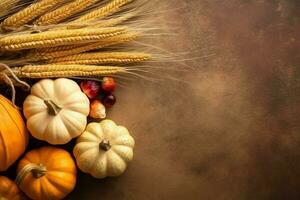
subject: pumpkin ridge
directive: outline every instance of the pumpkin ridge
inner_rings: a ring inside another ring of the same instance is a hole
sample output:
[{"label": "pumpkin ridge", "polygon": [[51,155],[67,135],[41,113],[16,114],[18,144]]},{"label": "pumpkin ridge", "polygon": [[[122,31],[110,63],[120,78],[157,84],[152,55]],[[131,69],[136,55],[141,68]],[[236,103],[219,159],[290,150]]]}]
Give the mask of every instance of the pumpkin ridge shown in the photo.
[{"label": "pumpkin ridge", "polygon": [[[42,102],[43,104],[43,99],[37,96],[33,95],[28,95],[23,104],[23,111],[24,115],[27,119],[33,116],[42,112],[47,112],[47,107],[44,103],[44,107],[41,106]],[[27,109],[27,107],[30,107],[30,110]],[[32,112],[32,109],[36,111],[34,112]],[[29,111],[31,112],[28,112]]]},{"label": "pumpkin ridge", "polygon": [[[86,130],[84,134],[88,136],[86,137],[93,137],[98,140],[101,140],[103,138],[99,136],[98,135],[93,133],[88,130]],[[80,142],[91,142],[95,143],[95,142],[93,139],[92,141],[89,139],[87,139],[83,136],[82,138],[84,139]]]},{"label": "pumpkin ridge", "polygon": [[[130,154],[132,154],[133,157],[133,150],[132,151],[133,147],[131,147],[124,145],[114,145],[112,149],[112,151],[118,155],[125,163],[128,163],[131,159],[132,161],[132,158],[134,157],[127,158],[130,157],[126,154],[128,153],[125,153],[124,157],[121,152],[123,152],[117,149],[122,148],[127,148],[126,151],[131,151]],[[118,147],[119,146],[121,147]]]},{"label": "pumpkin ridge", "polygon": [[85,117],[85,118],[88,116],[83,113],[78,111],[77,111],[64,107],[63,110],[65,112],[70,112],[79,114]]},{"label": "pumpkin ridge", "polygon": [[[54,94],[50,95],[48,94],[47,91],[48,89],[45,88],[46,83],[45,85],[44,82],[48,81],[49,80],[51,79],[45,79],[43,80],[43,84],[35,85],[35,88],[33,85],[32,90],[33,91],[32,94],[33,95],[43,100],[45,97],[50,98],[48,97],[53,95]],[[42,95],[37,95],[40,94]]]},{"label": "pumpkin ridge", "polygon": [[68,167],[61,167],[57,168],[49,168],[48,172],[50,173],[55,172],[66,173],[71,174],[75,171],[74,170]]},{"label": "pumpkin ridge", "polygon": [[[116,164],[112,164],[111,161],[111,160],[107,160],[107,172],[109,175],[110,177],[114,172],[111,170],[115,168],[111,167],[115,165]],[[125,170],[127,167],[127,162],[125,162],[121,156],[118,154],[114,152],[116,151],[111,151],[110,154],[115,154],[118,159],[121,160],[122,164],[125,166]],[[114,158],[114,162],[116,162],[115,160]]]},{"label": "pumpkin ridge", "polygon": [[[13,119],[13,118],[8,110],[2,102],[0,100],[0,104],[6,112],[7,114],[10,118],[14,125],[17,127],[18,131],[22,138],[23,137],[25,136],[23,135],[22,134],[22,133],[19,127]],[[1,136],[3,143],[5,151],[5,156],[6,154],[5,158],[7,159],[5,161],[6,165],[4,166],[8,166],[9,162],[8,164],[9,157],[12,155],[8,154],[7,148],[7,144],[6,146],[5,140],[2,134],[1,135]],[[23,148],[21,151],[23,152],[25,149],[24,145],[25,146],[27,144],[24,144]],[[4,98],[1,99],[5,99],[3,100],[8,101]]]},{"label": "pumpkin ridge", "polygon": [[[92,174],[98,173],[97,172],[97,168],[95,171],[94,168],[95,170],[94,166],[97,161],[98,163],[100,159],[102,159],[106,161],[102,163],[106,163],[102,166],[105,171],[106,174],[108,171],[108,160],[106,154],[105,156],[105,152],[104,154],[98,154],[97,159],[96,159],[94,163],[93,161],[92,167],[91,167],[87,170],[93,173]],[[101,156],[102,156],[102,158],[98,158]]]},{"label": "pumpkin ridge", "polygon": [[126,167],[127,163],[119,153],[116,152],[118,151],[112,150],[112,153],[116,154],[119,159],[122,160],[122,161]]},{"label": "pumpkin ridge", "polygon": [[[102,154],[98,154],[95,159],[94,159],[92,163],[88,168],[89,169],[91,169],[95,163],[96,163],[99,158],[100,155],[102,155]],[[80,159],[81,157],[85,157],[87,156],[83,156],[88,153],[92,150],[94,150],[95,146],[94,148],[91,148],[80,154],[79,155]]]},{"label": "pumpkin ridge", "polygon": [[[46,164],[47,163],[50,158],[51,160],[51,156],[48,156],[51,154],[51,150],[48,149],[47,153],[47,155],[44,151],[42,156],[40,153],[40,161],[43,165],[47,167]],[[48,167],[47,170],[48,172]]]},{"label": "pumpkin ridge", "polygon": [[[134,142],[133,138],[129,135],[124,135],[117,137],[112,140],[111,143],[114,146],[124,146],[132,148],[134,148],[135,145]],[[130,140],[126,139],[129,138],[130,138]],[[122,137],[126,138],[124,139]],[[119,139],[122,138],[122,139],[123,140]],[[133,144],[130,143],[133,142]],[[127,142],[124,142],[125,141]]]},{"label": "pumpkin ridge", "polygon": [[39,183],[40,181],[41,189],[41,194],[40,192],[41,196],[42,197],[46,197],[46,199],[50,200],[51,199],[49,195],[49,194],[46,189],[44,189],[43,185],[45,185],[45,184],[41,182],[43,182],[48,179],[46,177],[42,177],[41,179],[40,177]]},{"label": "pumpkin ridge", "polygon": [[[64,96],[68,96],[68,97],[72,95],[76,92],[80,91],[81,93],[81,91],[80,87],[76,83],[69,79],[65,78],[59,78],[57,79],[52,82],[54,94],[52,95],[56,96],[54,97],[61,96],[60,92],[59,94],[60,88],[59,89],[55,88],[58,87],[60,82],[60,81],[64,81],[68,82],[73,86],[72,91],[67,91],[69,92],[64,95]],[[59,101],[62,101],[63,102],[60,98]],[[66,103],[63,103],[63,107],[64,105]]]},{"label": "pumpkin ridge", "polygon": [[[78,94],[82,95],[82,92],[80,87],[78,85],[79,89],[78,87],[79,90],[77,91],[75,90],[68,94],[68,95],[65,99],[69,98],[73,95],[78,93]],[[64,101],[64,107],[66,103]],[[70,104],[69,104],[67,105],[72,105]],[[78,102],[77,101],[77,103],[78,103]]]},{"label": "pumpkin ridge", "polygon": [[[22,134],[22,132],[17,124],[13,119],[13,118],[8,110],[5,106],[6,105],[2,105],[4,104],[0,101],[1,106],[3,107],[11,119],[11,120],[15,125],[19,131],[19,134]],[[17,112],[15,113],[18,113],[17,115],[22,118],[19,113]],[[22,136],[23,138],[23,135]]]},{"label": "pumpkin ridge", "polygon": [[[40,181],[38,181],[39,189],[40,187],[39,192],[40,190],[39,194],[39,198],[40,200],[42,196],[42,192],[40,191],[44,191],[42,189],[42,185]],[[35,193],[35,195],[36,195],[36,194]]]},{"label": "pumpkin ridge", "polygon": [[[79,120],[77,119],[79,118],[71,118],[74,119],[73,121],[68,118],[70,117],[68,117],[63,114],[60,115],[61,120],[64,125],[64,126],[69,134],[69,135],[73,136],[71,137],[73,138],[79,135],[80,134],[72,134],[73,130],[69,130],[68,127],[76,127],[75,129],[79,130],[81,125],[80,124]],[[66,123],[67,121],[68,125],[71,124],[71,126],[67,126]],[[79,114],[82,114],[85,118],[86,116],[81,113]],[[72,112],[74,112],[73,110]],[[77,111],[76,113],[78,113]],[[75,124],[74,122],[75,120]]]},{"label": "pumpkin ridge", "polygon": [[[64,187],[64,186],[59,184],[55,182],[50,178],[48,176],[47,181],[51,184],[59,191],[63,193],[67,193],[69,191],[68,188]],[[64,180],[64,183],[69,183],[72,187],[73,183],[74,182]],[[59,177],[53,174],[51,174],[51,176],[59,178],[62,178],[60,177]],[[66,173],[64,172],[59,172],[62,173]],[[72,173],[68,173],[71,174],[72,176]]]},{"label": "pumpkin ridge", "polygon": [[[98,154],[91,164],[86,171],[91,171],[96,162],[98,162],[99,159],[104,159],[105,158],[106,160],[106,158],[105,154]],[[92,149],[88,149],[90,150],[86,151],[79,156],[81,157],[89,151]],[[104,158],[100,158],[100,157],[104,157]]]},{"label": "pumpkin ridge", "polygon": [[[31,128],[31,126],[28,126],[29,120],[30,120],[37,115],[45,114],[43,113],[47,111],[42,111],[44,112],[39,112],[34,114],[27,118],[27,127],[30,127],[28,128],[31,133],[34,131],[30,130]],[[39,134],[34,134],[35,136],[34,137],[40,140],[42,140],[45,133],[46,128],[48,127],[44,126],[45,127],[46,127],[43,132],[44,133],[38,136],[37,135]]]},{"label": "pumpkin ridge", "polygon": [[[52,142],[52,141],[56,141],[58,137],[58,135],[57,131],[50,131],[48,130],[51,124],[52,125],[52,123],[56,123],[57,125],[57,122],[54,122],[52,121],[56,119],[51,119],[51,123],[50,122],[48,123],[46,128],[43,134],[43,135],[42,139],[43,138],[48,142],[50,143],[49,136],[50,138],[50,134],[48,134],[48,137],[45,137],[45,135],[47,132],[51,132],[49,133],[53,132],[53,133],[55,132],[56,134],[52,134],[51,137],[51,144]],[[64,128],[66,133],[69,133],[67,128],[63,121],[62,121],[61,117],[56,116],[52,117],[58,119]],[[64,131],[58,131],[61,133]]]},{"label": "pumpkin ridge", "polygon": [[75,170],[71,170],[70,168],[61,168],[57,169],[53,169],[52,171],[52,169],[48,171],[48,175],[50,172],[51,175],[49,176],[55,176],[58,177],[55,175],[51,173],[54,173],[58,172],[61,173],[68,174],[72,175],[74,171]]},{"label": "pumpkin ridge", "polygon": [[[44,179],[42,180],[48,184],[43,183],[43,185],[47,185],[47,188],[49,184],[50,185],[56,190],[60,193],[59,196],[66,196],[69,191],[69,189],[65,187],[64,186],[57,183],[52,180],[50,179],[52,178],[47,177]],[[70,184],[71,187],[74,184],[70,182],[67,182],[65,179],[64,182],[65,184],[66,182]],[[46,192],[48,197],[49,197],[49,200],[50,200],[52,199],[48,196],[50,196],[48,192]],[[54,176],[56,175],[52,175],[50,176]],[[60,178],[62,177],[57,177]]]},{"label": "pumpkin ridge", "polygon": [[85,152],[81,153],[80,155],[89,151],[95,148],[98,148],[99,146],[100,145],[96,142],[92,141],[82,141],[84,142],[79,142],[81,143],[77,145],[80,145],[76,147],[78,148],[82,148],[81,145],[82,147],[82,143],[92,143],[87,147],[83,147],[85,148]]},{"label": "pumpkin ridge", "polygon": [[[124,147],[130,149],[128,150],[132,149],[132,147],[125,145],[112,145],[112,150],[115,152],[119,150],[115,150],[121,147],[124,148]],[[118,155],[120,154],[118,153],[117,153]],[[121,155],[121,157],[122,157],[122,156]]]},{"label": "pumpkin ridge", "polygon": [[[3,143],[4,155],[7,155],[7,150],[4,138],[3,137],[1,130],[0,131],[0,135],[2,143]],[[4,160],[5,164],[4,166],[7,166],[8,164],[8,156],[5,156],[5,162]]]}]

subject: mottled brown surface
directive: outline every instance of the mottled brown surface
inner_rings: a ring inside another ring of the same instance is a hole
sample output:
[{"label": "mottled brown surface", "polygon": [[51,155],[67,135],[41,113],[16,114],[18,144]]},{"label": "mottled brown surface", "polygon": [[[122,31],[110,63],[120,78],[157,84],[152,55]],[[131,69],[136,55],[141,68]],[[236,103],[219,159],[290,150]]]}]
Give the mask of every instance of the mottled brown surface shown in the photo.
[{"label": "mottled brown surface", "polygon": [[299,41],[300,31],[299,16],[300,2],[296,0],[185,0],[167,0],[161,3],[161,7],[185,7],[179,10],[166,13],[163,20],[177,23],[180,28],[177,37],[171,42],[161,40],[167,49],[192,53],[186,57],[207,57],[186,63],[197,69],[174,74],[190,84],[168,81],[159,83],[143,82],[131,83],[126,89],[117,91],[119,102],[110,113],[109,117],[129,128],[136,140],[135,158],[124,175],[118,178],[110,178],[102,180],[96,180],[79,172],[77,188],[67,199],[130,199],[134,200],[155,199],[159,200],[170,199],[220,199],[224,200],[259,199],[300,199],[300,74]]},{"label": "mottled brown surface", "polygon": [[300,199],[300,171],[300,103],[299,16],[299,1],[286,1],[196,0],[183,2],[178,0],[161,3],[170,7],[186,6],[183,9],[166,14],[165,20],[174,21],[180,26],[179,35],[172,43],[165,42],[168,49],[193,52],[189,57],[201,57],[212,53],[209,49],[213,48],[214,56],[187,63],[198,69],[181,74],[179,77],[189,81],[190,85],[167,81],[160,85],[148,83],[139,86],[133,85],[129,91],[119,91],[120,100],[110,116],[118,122],[127,125],[137,140],[135,158],[126,174],[119,178],[96,181],[87,176],[80,174],[77,190],[71,195],[70,199],[226,199]]}]

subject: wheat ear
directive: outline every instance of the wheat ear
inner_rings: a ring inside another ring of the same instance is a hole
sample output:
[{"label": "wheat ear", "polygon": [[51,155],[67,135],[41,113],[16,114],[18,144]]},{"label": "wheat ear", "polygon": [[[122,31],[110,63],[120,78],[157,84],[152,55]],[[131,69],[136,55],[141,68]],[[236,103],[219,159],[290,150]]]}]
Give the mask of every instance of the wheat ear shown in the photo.
[{"label": "wheat ear", "polygon": [[6,14],[7,14],[7,13],[11,8],[19,2],[19,0],[2,0],[0,3],[0,17]]},{"label": "wheat ear", "polygon": [[95,3],[100,0],[76,0],[72,2],[62,6],[53,11],[47,13],[35,21],[35,24],[42,25],[47,25],[56,24],[72,16],[73,15],[78,13],[85,9],[91,5]]},{"label": "wheat ear", "polygon": [[17,50],[37,48],[50,47],[71,44],[78,43],[82,43],[90,41],[98,41],[102,39],[112,37],[120,34],[124,32],[125,28],[108,28],[104,29],[98,28],[94,29],[88,28],[83,28],[85,29],[64,30],[47,31],[45,32],[33,34],[29,34],[11,35],[6,37],[0,38],[0,50],[9,50],[7,51]]},{"label": "wheat ear", "polygon": [[[61,57],[68,56],[80,53],[86,52],[103,48],[109,46],[117,44],[119,44],[134,40],[140,36],[140,33],[134,32],[130,32],[128,33],[127,33],[116,36],[109,38],[107,38],[104,40],[93,43],[81,45],[74,45],[76,46],[70,45],[74,47],[73,48],[66,50],[59,50],[60,47],[53,47],[52,52],[50,52],[47,49],[45,53],[44,51],[40,49],[27,55],[26,58],[30,60],[35,61],[46,60]],[[54,50],[56,49],[57,51]]]},{"label": "wheat ear", "polygon": [[34,3],[9,17],[2,22],[1,27],[6,30],[13,30],[31,21],[42,14],[53,8],[59,3],[63,0],[41,0]]},{"label": "wheat ear", "polygon": [[96,52],[94,53],[86,53],[78,54],[70,56],[62,57],[54,59],[49,60],[48,63],[63,64],[80,64],[88,65],[109,64],[123,64],[141,62],[151,59],[151,55],[146,53],[136,52]]},{"label": "wheat ear", "polygon": [[126,72],[126,68],[122,67],[110,66],[106,66],[84,65],[65,65],[53,64],[51,65],[28,65],[21,67],[12,68],[12,70],[17,77],[22,78],[29,78],[33,79],[38,78],[38,79],[43,78],[48,78],[69,77],[93,77],[98,76],[109,75],[119,73]]},{"label": "wheat ear", "polygon": [[92,21],[96,19],[100,19],[110,15],[114,13],[119,11],[121,7],[127,4],[132,2],[134,0],[112,0],[112,1],[103,7],[99,8],[97,8],[94,10],[82,16],[75,20],[75,22],[83,22]]}]

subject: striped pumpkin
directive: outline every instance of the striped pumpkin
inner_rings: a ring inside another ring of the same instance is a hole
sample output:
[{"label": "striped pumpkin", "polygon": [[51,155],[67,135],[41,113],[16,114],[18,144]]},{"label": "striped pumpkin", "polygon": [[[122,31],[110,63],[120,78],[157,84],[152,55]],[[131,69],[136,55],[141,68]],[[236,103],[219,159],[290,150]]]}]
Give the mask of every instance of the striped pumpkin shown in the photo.
[{"label": "striped pumpkin", "polygon": [[24,152],[26,148],[28,140],[28,136],[25,124],[22,118],[20,113],[12,104],[9,100],[4,97],[5,96],[0,95],[0,171],[6,171]]}]

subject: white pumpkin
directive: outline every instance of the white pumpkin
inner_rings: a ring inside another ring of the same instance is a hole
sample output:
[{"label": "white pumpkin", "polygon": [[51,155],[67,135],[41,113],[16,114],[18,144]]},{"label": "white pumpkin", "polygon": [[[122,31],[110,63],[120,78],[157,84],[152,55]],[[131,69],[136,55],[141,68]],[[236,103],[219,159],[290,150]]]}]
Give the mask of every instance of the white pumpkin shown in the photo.
[{"label": "white pumpkin", "polygon": [[40,140],[46,141],[51,144],[66,144],[73,138],[78,137],[85,129],[87,122],[87,117],[89,113],[89,100],[85,94],[81,90],[77,83],[69,79],[64,78],[60,78],[55,80],[48,79],[44,79],[33,85],[31,90],[31,94],[26,98],[23,106],[24,114],[27,120],[27,127],[33,136],[34,137]]},{"label": "white pumpkin", "polygon": [[135,144],[134,140],[130,135],[128,131],[125,127],[121,126],[117,126],[112,120],[104,120],[99,123],[94,122],[89,124],[88,125],[85,132],[77,139],[77,142],[73,151],[78,166],[83,172],[91,174],[94,178],[104,178],[108,176],[115,177],[113,176],[118,176],[123,173],[126,169],[128,164],[133,158],[133,149]]}]

